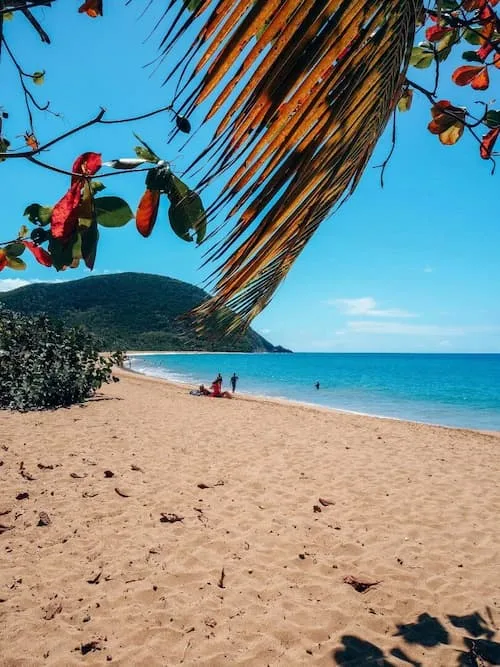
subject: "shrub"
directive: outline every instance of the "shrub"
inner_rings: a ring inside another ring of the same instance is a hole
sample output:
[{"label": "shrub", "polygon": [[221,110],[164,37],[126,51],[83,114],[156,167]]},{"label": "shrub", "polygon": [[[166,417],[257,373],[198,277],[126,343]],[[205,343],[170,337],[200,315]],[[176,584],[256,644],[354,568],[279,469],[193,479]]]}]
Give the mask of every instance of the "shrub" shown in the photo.
[{"label": "shrub", "polygon": [[44,315],[28,316],[4,309],[0,306],[0,407],[22,411],[62,407],[81,402],[93,395],[102,384],[109,381],[114,358],[100,356],[98,340],[83,328],[66,328],[63,324]]}]

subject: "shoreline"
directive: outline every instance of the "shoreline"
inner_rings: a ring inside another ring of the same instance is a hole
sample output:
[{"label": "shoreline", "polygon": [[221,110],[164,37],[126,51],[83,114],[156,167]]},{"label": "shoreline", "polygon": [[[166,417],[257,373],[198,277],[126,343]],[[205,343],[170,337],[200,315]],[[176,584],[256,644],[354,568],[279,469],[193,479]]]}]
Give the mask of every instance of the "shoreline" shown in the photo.
[{"label": "shoreline", "polygon": [[[262,403],[268,403],[280,405],[288,405],[330,413],[349,415],[378,420],[391,421],[450,430],[484,434],[500,438],[500,430],[482,429],[441,424],[396,417],[361,412],[340,408],[326,406],[319,404],[296,400],[283,397],[275,397],[244,392],[238,392],[234,398]],[[122,368],[122,370],[144,378],[148,380],[153,380],[165,383],[183,389],[187,387],[196,388],[192,382],[176,380],[160,376],[150,374],[130,368]],[[160,354],[188,354],[183,352],[166,352]],[[198,352],[192,354],[211,354],[213,353]],[[151,352],[150,355],[156,355],[156,352]],[[143,353],[138,353],[134,356],[139,356]],[[232,353],[219,353],[222,354],[234,354]]]}]

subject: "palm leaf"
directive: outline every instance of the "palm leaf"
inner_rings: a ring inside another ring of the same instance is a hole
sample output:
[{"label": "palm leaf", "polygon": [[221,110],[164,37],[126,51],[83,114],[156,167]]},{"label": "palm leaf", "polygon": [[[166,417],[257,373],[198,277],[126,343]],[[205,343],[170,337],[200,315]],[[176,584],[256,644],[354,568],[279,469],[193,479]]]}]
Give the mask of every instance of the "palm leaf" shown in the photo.
[{"label": "palm leaf", "polygon": [[[174,69],[187,75],[185,81],[178,81],[175,106],[184,116],[207,104],[206,119],[220,118],[213,138],[187,170],[192,175],[206,165],[199,184],[200,188],[227,171],[227,183],[208,209],[211,222],[230,204],[231,209],[216,231],[228,223],[233,227],[207,252],[207,261],[222,262],[213,273],[216,294],[196,311],[201,319],[217,310],[228,313],[228,328],[245,327],[265,306],[316,229],[356,186],[400,96],[414,36],[416,18],[422,7],[422,0],[203,0],[192,10],[185,1],[175,3],[175,32],[172,24],[162,44],[164,57],[193,24],[200,24],[198,34]],[[229,311],[239,314],[236,321]]]}]

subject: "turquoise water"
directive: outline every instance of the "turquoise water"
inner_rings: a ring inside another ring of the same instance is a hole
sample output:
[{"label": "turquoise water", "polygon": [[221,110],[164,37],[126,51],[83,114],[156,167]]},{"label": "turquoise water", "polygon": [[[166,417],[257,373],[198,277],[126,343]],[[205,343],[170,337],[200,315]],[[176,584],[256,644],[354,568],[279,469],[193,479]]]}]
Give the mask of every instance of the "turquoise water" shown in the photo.
[{"label": "turquoise water", "polygon": [[[229,389],[229,379],[234,371],[239,377],[237,392],[289,399],[354,412],[452,426],[500,431],[500,354],[346,354],[332,353],[250,354],[209,353],[205,354],[179,354],[135,356],[132,361],[132,368],[140,372],[190,384],[195,387],[201,383],[209,385],[219,371],[224,376],[224,389]],[[316,381],[321,382],[319,391],[313,386]]]}]

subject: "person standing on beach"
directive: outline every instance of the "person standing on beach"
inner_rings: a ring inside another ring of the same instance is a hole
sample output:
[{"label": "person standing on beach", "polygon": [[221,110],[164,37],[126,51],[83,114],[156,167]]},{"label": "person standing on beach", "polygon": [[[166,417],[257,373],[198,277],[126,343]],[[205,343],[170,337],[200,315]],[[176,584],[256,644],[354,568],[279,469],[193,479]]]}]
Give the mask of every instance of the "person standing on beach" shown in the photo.
[{"label": "person standing on beach", "polygon": [[232,393],[235,393],[236,387],[237,382],[239,378],[236,374],[237,373],[233,373],[230,380],[232,391]]}]

